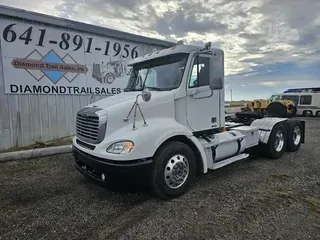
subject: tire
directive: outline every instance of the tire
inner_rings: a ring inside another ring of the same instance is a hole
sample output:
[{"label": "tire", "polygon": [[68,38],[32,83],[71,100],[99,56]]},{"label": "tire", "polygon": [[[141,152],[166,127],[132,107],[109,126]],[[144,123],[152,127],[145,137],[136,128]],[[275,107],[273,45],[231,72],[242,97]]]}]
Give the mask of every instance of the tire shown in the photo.
[{"label": "tire", "polygon": [[288,111],[286,107],[283,102],[271,102],[267,107],[266,111],[267,111],[268,116],[273,117],[275,117],[286,118],[288,114]]},{"label": "tire", "polygon": [[297,112],[297,107],[295,106],[293,106],[292,117],[296,116]]},{"label": "tire", "polygon": [[289,105],[288,111],[289,109],[287,117],[290,118],[294,117],[296,115],[297,111],[297,110],[296,106],[292,105]]},{"label": "tire", "polygon": [[[180,196],[186,193],[191,185],[194,181],[196,177],[196,160],[195,155],[192,150],[189,146],[181,142],[174,141],[170,141],[161,147],[160,148],[155,155],[154,160],[154,167],[151,179],[151,184],[152,192],[158,197],[166,200]],[[181,177],[185,176],[185,180],[180,182],[173,179],[175,178],[170,177],[170,173],[174,174],[175,171]],[[179,168],[175,169],[173,167],[180,165],[182,169],[184,165],[189,167],[184,168],[184,173]],[[187,164],[186,164],[182,161],[187,161]],[[174,173],[172,170],[174,169]]]},{"label": "tire", "polygon": [[297,152],[300,147],[302,138],[303,130],[302,124],[298,121],[290,121],[290,120],[286,122],[287,136],[287,151],[292,152]]},{"label": "tire", "polygon": [[[282,123],[275,125],[271,133],[267,144],[265,147],[265,151],[264,151],[266,156],[272,159],[277,159],[281,158],[285,151],[287,146],[287,133],[286,129]],[[279,141],[278,148],[276,145],[278,139]]]},{"label": "tire", "polygon": [[319,110],[316,114],[316,117],[320,117],[320,112]]},{"label": "tire", "polygon": [[114,82],[113,81],[115,80],[115,75],[111,73],[108,73],[104,78],[104,83],[108,82],[106,83],[110,84]]},{"label": "tire", "polygon": [[312,117],[312,115],[313,115],[311,111],[304,111],[303,114],[304,117]]}]

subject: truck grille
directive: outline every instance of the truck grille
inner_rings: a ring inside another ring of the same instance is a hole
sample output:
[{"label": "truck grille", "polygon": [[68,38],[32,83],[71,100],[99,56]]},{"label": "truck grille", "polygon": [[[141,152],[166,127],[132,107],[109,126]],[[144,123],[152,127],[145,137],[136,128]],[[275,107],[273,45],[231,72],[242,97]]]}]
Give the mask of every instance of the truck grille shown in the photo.
[{"label": "truck grille", "polygon": [[77,114],[76,119],[76,129],[77,137],[82,140],[89,143],[98,143],[102,141],[106,127],[106,123],[101,123],[101,119],[99,117],[95,112],[99,110],[98,109],[92,108],[81,109]]},{"label": "truck grille", "polygon": [[94,141],[97,141],[99,132],[99,117],[90,116],[86,117],[81,115],[82,114],[77,114],[76,127],[77,133],[78,135],[88,139],[90,139]]}]

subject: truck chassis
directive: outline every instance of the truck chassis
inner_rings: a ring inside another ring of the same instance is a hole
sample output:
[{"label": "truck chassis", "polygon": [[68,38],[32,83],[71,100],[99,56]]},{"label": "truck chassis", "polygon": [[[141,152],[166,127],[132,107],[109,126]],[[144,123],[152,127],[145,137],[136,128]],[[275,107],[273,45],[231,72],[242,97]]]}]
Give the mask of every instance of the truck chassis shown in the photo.
[{"label": "truck chassis", "polygon": [[[182,136],[176,136],[168,140],[160,146],[153,157],[148,159],[141,159],[126,161],[117,161],[99,158],[89,155],[73,146],[73,153],[75,160],[76,169],[82,174],[100,185],[104,186],[109,184],[109,179],[131,179],[134,183],[143,181],[150,186],[154,194],[163,199],[168,199],[179,196],[187,192],[189,188],[199,174],[208,172],[207,170],[215,170],[237,161],[247,159],[253,157],[265,157],[273,159],[279,159],[286,152],[293,152],[297,151],[305,140],[305,122],[300,120],[281,118],[263,118],[255,119],[254,117],[249,119],[234,119],[226,123],[224,128],[199,133],[195,133],[193,137],[197,138],[201,145],[205,153],[208,160],[206,166],[200,161],[201,155],[196,146],[189,140]],[[86,144],[77,139],[78,144]]]}]

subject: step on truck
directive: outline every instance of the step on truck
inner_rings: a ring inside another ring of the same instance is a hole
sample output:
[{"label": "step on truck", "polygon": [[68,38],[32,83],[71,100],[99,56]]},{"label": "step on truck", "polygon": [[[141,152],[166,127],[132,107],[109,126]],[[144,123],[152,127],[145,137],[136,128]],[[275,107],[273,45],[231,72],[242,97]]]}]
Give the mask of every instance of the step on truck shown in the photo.
[{"label": "step on truck", "polygon": [[246,117],[236,118],[227,121],[225,117],[224,78],[224,53],[222,49],[211,48],[211,42],[202,47],[186,45],[180,43],[173,47],[155,52],[133,59],[129,65],[132,69],[127,85],[123,93],[100,100],[85,107],[77,112],[76,121],[76,134],[73,140],[73,152],[76,168],[84,175],[99,184],[107,183],[114,178],[118,177],[129,182],[131,177],[138,180],[141,176],[156,196],[165,199],[175,198],[187,192],[199,174],[204,174],[240,160],[259,155],[278,160],[286,152],[298,151],[305,135],[305,121],[275,117],[256,117],[250,114]]}]

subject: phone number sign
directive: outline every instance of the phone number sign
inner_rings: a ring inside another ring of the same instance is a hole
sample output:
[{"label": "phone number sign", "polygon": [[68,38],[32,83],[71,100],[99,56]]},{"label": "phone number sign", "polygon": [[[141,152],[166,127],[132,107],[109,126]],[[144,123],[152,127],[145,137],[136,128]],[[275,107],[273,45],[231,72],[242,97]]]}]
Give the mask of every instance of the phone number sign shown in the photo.
[{"label": "phone number sign", "polygon": [[1,38],[2,60],[4,72],[5,93],[26,94],[97,94],[112,95],[121,93],[125,86],[131,70],[127,66],[128,62],[139,56],[143,45],[119,40],[53,28],[6,20],[2,19],[0,23],[1,29]]}]

